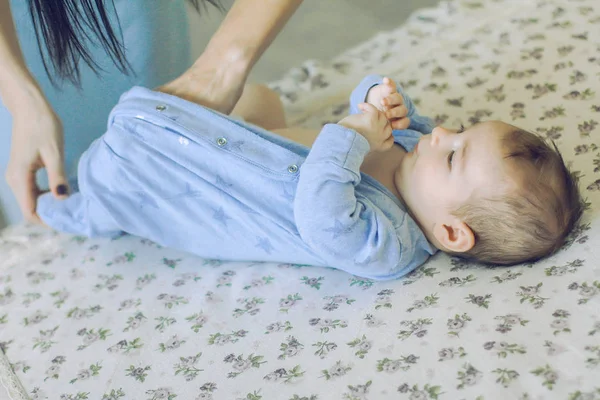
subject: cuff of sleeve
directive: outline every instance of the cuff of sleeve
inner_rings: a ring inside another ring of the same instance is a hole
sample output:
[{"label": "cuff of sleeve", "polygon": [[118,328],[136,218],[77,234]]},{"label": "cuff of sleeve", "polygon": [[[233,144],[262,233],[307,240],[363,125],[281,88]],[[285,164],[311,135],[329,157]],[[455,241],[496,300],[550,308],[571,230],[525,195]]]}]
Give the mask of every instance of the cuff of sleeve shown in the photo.
[{"label": "cuff of sleeve", "polygon": [[360,167],[370,148],[368,141],[360,134],[353,130],[337,124],[326,124],[313,144],[309,154],[306,159],[306,163],[314,163],[331,162],[360,175]]},{"label": "cuff of sleeve", "polygon": [[368,92],[371,88],[377,85],[382,84],[383,80],[382,76],[374,74],[365,77],[353,91],[350,97],[350,114],[358,114],[361,112],[358,108],[358,104],[365,102]]}]

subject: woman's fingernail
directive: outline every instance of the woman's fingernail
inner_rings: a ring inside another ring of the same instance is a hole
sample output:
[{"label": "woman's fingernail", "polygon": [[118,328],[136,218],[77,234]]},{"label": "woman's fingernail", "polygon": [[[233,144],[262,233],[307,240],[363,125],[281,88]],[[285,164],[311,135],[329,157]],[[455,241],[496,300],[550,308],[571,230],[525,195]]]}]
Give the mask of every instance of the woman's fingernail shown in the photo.
[{"label": "woman's fingernail", "polygon": [[66,195],[68,191],[68,189],[66,185],[62,184],[57,187],[57,193],[60,195]]}]

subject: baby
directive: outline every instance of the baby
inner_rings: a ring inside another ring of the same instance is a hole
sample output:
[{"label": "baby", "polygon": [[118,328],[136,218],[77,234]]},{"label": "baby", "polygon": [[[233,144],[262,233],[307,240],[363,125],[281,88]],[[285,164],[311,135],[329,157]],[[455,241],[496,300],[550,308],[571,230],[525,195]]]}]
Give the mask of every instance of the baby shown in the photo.
[{"label": "baby", "polygon": [[286,128],[283,108],[276,94],[261,86],[247,86],[234,112],[243,122],[176,97],[137,87],[124,94],[109,116],[108,131],[85,152],[79,164],[79,191],[61,203],[48,194],[38,200],[38,214],[50,227],[67,232],[92,236],[114,236],[125,232],[206,257],[232,260],[267,261],[334,267],[362,277],[380,280],[401,277],[425,262],[438,250],[486,263],[507,265],[538,260],[558,250],[582,212],[578,188],[556,148],[551,150],[539,137],[502,122],[485,122],[456,132],[433,126],[432,120],[419,115],[409,97],[390,78],[367,76],[351,94],[351,114],[336,124],[326,124],[321,131]]}]

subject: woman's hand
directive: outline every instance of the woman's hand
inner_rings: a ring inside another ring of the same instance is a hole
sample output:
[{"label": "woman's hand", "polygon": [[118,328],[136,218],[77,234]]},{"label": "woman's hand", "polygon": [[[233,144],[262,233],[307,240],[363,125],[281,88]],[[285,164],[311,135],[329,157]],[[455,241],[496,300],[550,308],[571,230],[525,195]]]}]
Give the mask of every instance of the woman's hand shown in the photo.
[{"label": "woman's hand", "polygon": [[36,182],[36,171],[46,166],[51,190],[57,198],[65,197],[68,193],[67,181],[65,177],[63,162],[64,157],[62,124],[45,97],[37,83],[26,67],[16,35],[9,2],[5,0],[0,0],[0,93],[2,100],[12,117],[12,131],[10,157],[6,172],[6,179],[18,202],[24,216],[27,220],[40,223],[41,221],[36,214],[36,204],[40,191]]},{"label": "woman's hand", "polygon": [[192,67],[179,77],[170,82],[155,89],[155,90],[179,97],[225,114],[229,114],[241,97],[246,80],[248,69],[245,65],[238,64],[234,56],[224,60],[220,60],[205,53],[196,61]]},{"label": "woman's hand", "polygon": [[384,113],[386,117],[391,123],[392,128],[398,130],[407,129],[410,124],[409,118],[406,118],[408,111],[404,104],[404,100],[401,94],[397,91],[396,84],[392,79],[385,77],[383,83],[372,88],[368,92],[366,101]]},{"label": "woman's hand", "polygon": [[302,0],[236,0],[206,47],[205,51],[189,70],[179,77],[155,90],[174,95],[226,114],[230,113],[241,96],[248,76],[252,68],[302,2]]},{"label": "woman's hand", "polygon": [[42,223],[36,213],[36,207],[37,199],[41,192],[36,183],[36,171],[45,167],[48,174],[50,189],[57,198],[66,198],[68,194],[67,180],[64,171],[64,141],[62,123],[46,100],[31,100],[18,104],[12,113],[12,142],[9,162],[6,173],[7,182],[11,188],[18,202],[24,216],[29,222]]}]

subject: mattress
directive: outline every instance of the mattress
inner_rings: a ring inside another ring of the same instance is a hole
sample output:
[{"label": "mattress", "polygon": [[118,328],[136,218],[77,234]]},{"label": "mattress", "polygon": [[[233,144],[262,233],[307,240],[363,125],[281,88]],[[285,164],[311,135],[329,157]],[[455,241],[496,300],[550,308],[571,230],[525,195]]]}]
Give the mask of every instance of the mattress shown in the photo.
[{"label": "mattress", "polygon": [[339,120],[347,113],[349,91],[368,73],[387,75],[399,82],[416,102],[421,113],[450,128],[498,118],[554,140],[571,169],[577,172],[587,210],[559,253],[538,263],[504,268],[488,268],[440,253],[403,279],[377,283],[332,269],[293,264],[259,263],[204,259],[158,246],[150,241],[128,235],[112,240],[67,236],[28,225],[10,227],[0,235],[0,383],[0,399],[244,399],[248,400],[397,399],[600,399],[600,93],[600,7],[595,0],[566,1],[456,0],[418,11],[398,29],[382,33],[328,61],[308,60],[271,85],[282,96],[291,123],[314,128]]}]

